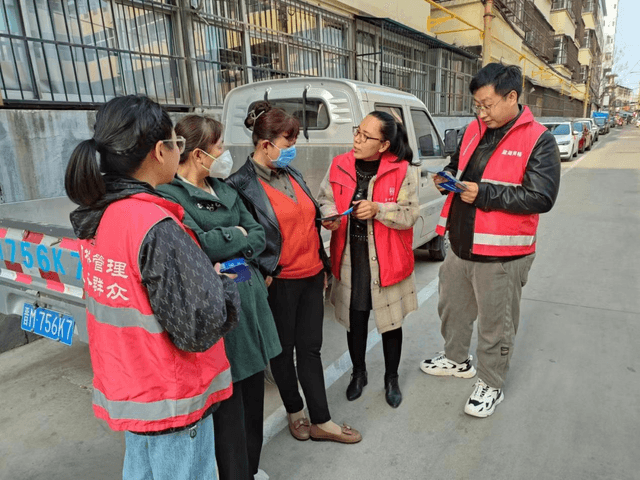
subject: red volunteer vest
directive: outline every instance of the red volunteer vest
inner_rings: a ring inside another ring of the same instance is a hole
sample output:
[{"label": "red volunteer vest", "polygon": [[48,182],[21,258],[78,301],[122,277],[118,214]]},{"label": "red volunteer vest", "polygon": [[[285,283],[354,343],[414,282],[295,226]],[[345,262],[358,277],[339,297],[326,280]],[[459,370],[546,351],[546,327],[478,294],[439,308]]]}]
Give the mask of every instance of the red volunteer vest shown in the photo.
[{"label": "red volunteer vest", "polygon": [[179,350],[171,341],[153,314],[146,289],[142,284],[138,256],[143,239],[152,227],[164,218],[172,218],[182,227],[183,209],[176,204],[148,194],[138,194],[110,204],[102,218],[94,240],[80,240],[80,250],[87,303],[87,324],[90,352],[94,376],[93,408],[96,416],[106,421],[112,429],[139,432],[150,432],[185,426],[198,421],[208,407],[231,396],[232,390],[230,369],[222,339],[204,353],[192,353]]},{"label": "red volunteer vest", "polygon": [[315,222],[316,209],[313,202],[295,180],[289,176],[296,196],[297,202],[264,181],[260,180],[272,206],[279,224],[282,240],[281,256],[278,263],[283,267],[277,278],[292,279],[308,278],[317,274],[323,269],[323,264],[319,254],[320,245]]},{"label": "red volunteer vest", "polygon": [[[375,241],[376,254],[380,268],[380,283],[382,287],[393,285],[407,278],[414,271],[414,257],[412,248],[413,238],[413,228],[402,230],[387,227],[379,221],[373,219],[373,237]],[[372,201],[381,203],[396,202],[399,191],[408,169],[408,162],[403,161],[395,162],[397,157],[387,152],[383,154],[373,187],[373,192],[368,192]],[[337,210],[341,212],[348,210],[357,185],[354,153],[351,151],[335,157],[330,168],[329,177]],[[346,221],[342,221],[339,228],[332,232],[330,247],[332,274],[340,280],[340,269],[348,232]]]},{"label": "red volunteer vest", "polygon": [[[476,208],[472,254],[501,257],[531,254],[535,252],[536,234],[539,218],[539,214],[516,214],[503,211],[486,211]],[[546,131],[546,127],[536,122],[528,107],[524,105],[522,114],[500,142],[488,162],[482,177],[482,182],[511,186],[520,186],[532,151],[541,135]],[[473,122],[467,127],[461,146],[457,178],[461,177],[487,128],[485,122]],[[439,235],[444,235],[454,194],[449,194],[443,207],[436,231]]]}]

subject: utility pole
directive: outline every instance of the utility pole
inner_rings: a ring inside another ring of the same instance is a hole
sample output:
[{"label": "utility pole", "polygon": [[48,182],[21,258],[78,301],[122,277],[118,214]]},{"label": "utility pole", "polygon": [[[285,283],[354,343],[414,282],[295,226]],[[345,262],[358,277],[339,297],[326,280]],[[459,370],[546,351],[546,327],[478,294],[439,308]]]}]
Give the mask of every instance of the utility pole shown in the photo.
[{"label": "utility pole", "polygon": [[590,84],[591,80],[592,72],[593,59],[591,59],[588,70],[588,74],[587,79],[585,86],[585,94],[583,110],[583,118],[587,118],[587,113],[588,107],[590,100]]},{"label": "utility pole", "polygon": [[491,50],[492,38],[491,23],[494,16],[492,12],[493,0],[486,0],[484,14],[483,18],[484,20],[483,45],[483,52],[482,50],[483,59],[482,63],[483,67],[490,63],[491,63]]}]

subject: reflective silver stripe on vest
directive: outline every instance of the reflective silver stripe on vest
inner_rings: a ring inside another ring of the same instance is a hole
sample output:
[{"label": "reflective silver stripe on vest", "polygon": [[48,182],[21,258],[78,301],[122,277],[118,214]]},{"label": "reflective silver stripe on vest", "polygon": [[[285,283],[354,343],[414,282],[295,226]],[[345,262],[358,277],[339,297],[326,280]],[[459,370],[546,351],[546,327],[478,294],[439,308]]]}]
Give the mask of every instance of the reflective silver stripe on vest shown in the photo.
[{"label": "reflective silver stripe on vest", "polygon": [[438,225],[444,228],[446,228],[447,224],[447,217],[440,216],[439,218]]},{"label": "reflective silver stripe on vest", "polygon": [[[462,156],[466,155],[467,151],[470,147],[473,142],[478,135],[478,133],[477,133],[473,135],[473,136],[467,145],[465,149],[462,153]],[[463,141],[464,143],[464,140]]]},{"label": "reflective silver stripe on vest", "polygon": [[93,398],[94,404],[105,409],[111,419],[128,419],[144,421],[157,421],[190,414],[203,408],[209,396],[218,391],[226,389],[231,384],[231,373],[229,367],[213,379],[206,392],[190,398],[175,400],[163,400],[152,402],[118,401],[108,400],[102,392],[94,387]]},{"label": "reflective silver stripe on vest", "polygon": [[482,178],[481,181],[483,183],[487,183],[499,185],[512,186],[521,186],[521,183],[514,183],[501,181]]},{"label": "reflective silver stripe on vest", "polygon": [[518,235],[512,235],[514,236],[506,235],[484,234],[474,233],[474,244],[483,245],[506,246],[530,246],[534,244],[536,240],[536,236]]},{"label": "reflective silver stripe on vest", "polygon": [[133,308],[117,308],[108,306],[101,304],[91,297],[87,297],[87,308],[94,316],[98,323],[105,324],[120,328],[131,327],[139,327],[152,334],[161,333],[164,331],[163,327],[159,324],[153,315],[146,315]]}]

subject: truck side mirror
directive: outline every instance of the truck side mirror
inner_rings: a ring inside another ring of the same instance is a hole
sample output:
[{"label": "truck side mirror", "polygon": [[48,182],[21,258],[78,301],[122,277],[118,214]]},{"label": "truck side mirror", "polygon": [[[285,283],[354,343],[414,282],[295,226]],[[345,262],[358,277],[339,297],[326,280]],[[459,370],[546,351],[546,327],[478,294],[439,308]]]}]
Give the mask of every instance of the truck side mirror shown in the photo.
[{"label": "truck side mirror", "polygon": [[445,145],[445,155],[453,155],[456,151],[458,142],[457,140],[458,134],[457,129],[449,129],[445,131],[445,137],[444,141]]}]

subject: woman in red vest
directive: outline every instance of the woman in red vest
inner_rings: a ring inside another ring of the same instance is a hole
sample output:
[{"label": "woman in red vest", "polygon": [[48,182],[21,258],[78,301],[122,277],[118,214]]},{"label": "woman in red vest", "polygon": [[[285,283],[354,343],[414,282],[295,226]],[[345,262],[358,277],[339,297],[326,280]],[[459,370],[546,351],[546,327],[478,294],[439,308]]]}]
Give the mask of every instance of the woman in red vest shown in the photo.
[{"label": "woman in red vest", "polygon": [[388,404],[395,408],[401,404],[402,397],[398,381],[398,370],[401,354],[403,319],[411,312],[418,309],[414,275],[413,238],[413,227],[419,215],[417,188],[420,173],[411,163],[413,156],[405,128],[388,113],[374,110],[354,130],[354,149],[335,158],[321,186],[318,199],[324,219],[354,208],[350,216],[340,216],[336,220],[323,222],[323,226],[332,231],[331,244],[331,264],[335,282],[331,294],[337,320],[347,328],[348,347],[353,365],[353,373],[346,394],[349,401],[359,398],[367,381],[365,357],[370,311],[374,311],[378,330],[381,334],[385,361],[385,397]]},{"label": "woman in red vest", "polygon": [[232,395],[231,374],[222,337],[237,325],[240,301],[236,285],[228,278],[217,274],[208,258],[182,222],[183,208],[159,196],[155,187],[173,180],[185,144],[183,137],[177,137],[167,112],[147,97],[130,95],[116,98],[103,105],[97,113],[94,137],[77,145],[66,170],[65,187],[69,198],[80,206],[70,216],[78,240],[87,306],[87,327],[94,380],[93,407],[97,417],[106,421],[113,430],[125,431],[126,449],[123,468],[123,480],[146,478],[173,480],[190,480],[194,478],[216,478],[212,413],[220,402]]},{"label": "woman in red vest", "polygon": [[[274,108],[267,102],[257,102],[244,123],[251,130],[255,151],[241,168],[226,180],[242,197],[249,210],[266,231],[266,248],[256,259],[269,287],[269,301],[282,347],[282,353],[270,361],[271,369],[288,416],[290,433],[298,440],[325,440],[354,444],[362,439],[360,433],[346,425],[340,426],[332,421],[327,402],[320,351],[322,344],[322,328],[324,312],[324,291],[329,264],[320,235],[319,209],[300,173],[289,165],[295,157],[295,145],[299,131],[298,120],[281,109]],[[303,402],[298,389],[298,379],[302,387],[310,417],[306,419]],[[294,362],[294,347],[296,352],[297,368]]]}]

